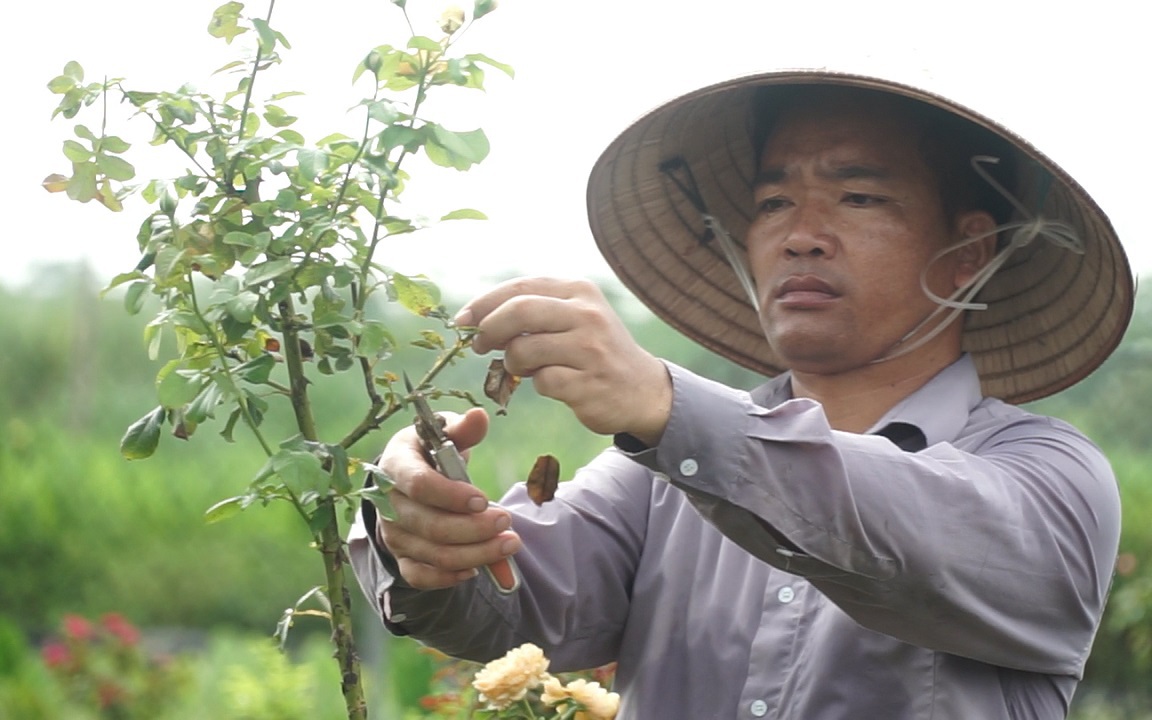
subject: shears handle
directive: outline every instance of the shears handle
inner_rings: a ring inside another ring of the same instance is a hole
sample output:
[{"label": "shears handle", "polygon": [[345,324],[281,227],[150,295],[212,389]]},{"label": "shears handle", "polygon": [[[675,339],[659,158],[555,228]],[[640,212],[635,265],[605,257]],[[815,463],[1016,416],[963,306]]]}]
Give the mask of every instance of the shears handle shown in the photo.
[{"label": "shears handle", "polygon": [[[429,453],[441,473],[453,480],[471,483],[463,457],[452,441],[444,441],[440,448]],[[503,594],[511,594],[520,588],[521,578],[516,562],[510,557],[492,563],[485,568],[487,574],[499,592]]]}]

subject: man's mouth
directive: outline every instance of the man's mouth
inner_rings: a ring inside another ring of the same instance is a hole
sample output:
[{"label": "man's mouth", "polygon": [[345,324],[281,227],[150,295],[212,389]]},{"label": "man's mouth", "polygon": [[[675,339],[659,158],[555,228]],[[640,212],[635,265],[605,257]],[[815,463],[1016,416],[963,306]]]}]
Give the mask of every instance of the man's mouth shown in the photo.
[{"label": "man's mouth", "polygon": [[815,275],[799,275],[788,277],[778,285],[775,297],[778,302],[792,306],[800,306],[827,303],[839,297],[840,293],[827,281]]}]

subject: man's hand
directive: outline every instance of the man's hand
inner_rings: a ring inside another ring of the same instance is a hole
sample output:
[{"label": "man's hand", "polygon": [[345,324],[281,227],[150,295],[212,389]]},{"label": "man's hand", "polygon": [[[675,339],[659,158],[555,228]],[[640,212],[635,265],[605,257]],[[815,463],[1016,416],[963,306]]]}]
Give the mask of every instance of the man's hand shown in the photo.
[{"label": "man's hand", "polygon": [[[476,575],[478,569],[510,555],[521,548],[520,538],[509,530],[511,519],[507,511],[491,506],[482,492],[469,483],[451,480],[438,472],[426,460],[414,428],[410,427],[395,434],[387,445],[379,464],[396,485],[390,493],[397,520],[378,519],[376,531],[378,540],[397,560],[402,578],[416,589],[432,589],[449,587]],[[487,433],[488,415],[481,409],[472,409],[462,416],[446,413],[446,432],[462,451],[479,443]]]},{"label": "man's hand", "polygon": [[663,363],[639,346],[606,301],[599,288],[590,282],[540,278],[519,278],[504,283],[468,303],[456,317],[457,324],[477,326],[479,331],[472,343],[477,353],[503,350],[505,367],[513,374],[531,377],[538,393],[566,403],[584,426],[599,434],[630,433],[649,446],[659,443],[670,413],[672,393],[671,382]]}]

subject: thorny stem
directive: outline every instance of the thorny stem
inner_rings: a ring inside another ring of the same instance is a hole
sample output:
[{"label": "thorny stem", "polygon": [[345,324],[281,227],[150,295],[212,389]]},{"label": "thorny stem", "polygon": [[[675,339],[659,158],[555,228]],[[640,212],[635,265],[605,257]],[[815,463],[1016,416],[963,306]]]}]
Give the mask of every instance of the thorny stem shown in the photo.
[{"label": "thorny stem", "polygon": [[[351,599],[344,573],[346,561],[335,505],[335,499],[329,495],[318,500],[315,515],[323,522],[317,534],[319,549],[324,559],[327,596],[331,605],[330,625],[341,675],[341,685],[349,720],[366,720],[367,708],[361,681],[360,662],[355,649],[350,607]],[[293,302],[290,295],[278,304],[283,330],[283,349],[289,376],[291,404],[301,433],[308,441],[318,441],[318,435],[307,390],[308,380],[305,374]]]}]

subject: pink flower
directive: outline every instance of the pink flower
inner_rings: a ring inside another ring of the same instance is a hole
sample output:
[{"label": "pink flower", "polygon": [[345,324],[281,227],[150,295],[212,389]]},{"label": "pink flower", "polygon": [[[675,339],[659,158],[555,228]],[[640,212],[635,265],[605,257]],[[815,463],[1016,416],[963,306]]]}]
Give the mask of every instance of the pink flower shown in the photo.
[{"label": "pink flower", "polygon": [[72,640],[83,642],[91,640],[94,634],[94,630],[92,624],[86,619],[78,615],[70,614],[64,616],[62,623],[66,637]]},{"label": "pink flower", "polygon": [[125,646],[134,646],[139,642],[140,636],[139,630],[133,625],[122,615],[118,613],[107,613],[101,617],[101,623],[105,629]]},{"label": "pink flower", "polygon": [[63,643],[54,642],[45,645],[41,651],[42,659],[49,668],[58,668],[68,666],[72,661],[72,656],[70,650]]}]

